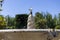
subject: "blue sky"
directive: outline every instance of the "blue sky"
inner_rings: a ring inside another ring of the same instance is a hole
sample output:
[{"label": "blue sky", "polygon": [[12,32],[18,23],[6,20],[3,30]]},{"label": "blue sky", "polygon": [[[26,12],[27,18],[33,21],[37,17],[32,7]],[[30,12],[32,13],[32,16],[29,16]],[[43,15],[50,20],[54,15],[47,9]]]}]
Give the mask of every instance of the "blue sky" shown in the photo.
[{"label": "blue sky", "polygon": [[3,5],[2,9],[3,7],[3,11],[0,13],[5,16],[7,15],[11,15],[9,16],[13,17],[17,14],[22,14],[26,13],[29,14],[29,10],[28,9],[32,7],[33,9],[33,15],[35,15],[35,13],[39,11],[39,12],[44,11],[42,12],[47,12],[47,11],[53,15],[54,17],[54,15],[58,15],[59,12],[60,14],[60,0],[4,0]]}]

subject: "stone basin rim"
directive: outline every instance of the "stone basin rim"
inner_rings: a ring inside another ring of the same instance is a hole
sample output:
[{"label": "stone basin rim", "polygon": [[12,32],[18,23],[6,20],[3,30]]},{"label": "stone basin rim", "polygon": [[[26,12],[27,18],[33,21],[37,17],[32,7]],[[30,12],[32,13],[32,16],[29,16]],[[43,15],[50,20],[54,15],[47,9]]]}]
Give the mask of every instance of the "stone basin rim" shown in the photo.
[{"label": "stone basin rim", "polygon": [[[44,31],[48,32],[54,30],[52,29],[0,29],[0,32],[15,32],[26,31]],[[60,29],[55,29],[55,31],[59,31],[60,33]]]}]

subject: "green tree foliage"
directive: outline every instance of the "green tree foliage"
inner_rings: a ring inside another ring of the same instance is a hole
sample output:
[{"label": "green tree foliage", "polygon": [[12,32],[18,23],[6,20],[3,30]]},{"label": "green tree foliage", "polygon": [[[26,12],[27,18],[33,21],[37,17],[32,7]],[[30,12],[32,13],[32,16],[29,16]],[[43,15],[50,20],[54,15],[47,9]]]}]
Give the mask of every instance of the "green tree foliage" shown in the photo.
[{"label": "green tree foliage", "polygon": [[56,14],[53,19],[54,29],[58,24],[57,23],[57,19]]},{"label": "green tree foliage", "polygon": [[51,14],[47,12],[46,17],[47,22],[47,26],[48,28],[52,28],[53,25],[51,24],[53,24],[52,19],[52,15]]},{"label": "green tree foliage", "polygon": [[46,28],[46,20],[44,18],[43,13],[40,13],[38,11],[35,15],[35,24],[36,28],[44,28],[42,29]]},{"label": "green tree foliage", "polygon": [[6,23],[5,19],[1,14],[0,17],[0,29],[4,29],[6,27]]},{"label": "green tree foliage", "polygon": [[55,28],[58,29],[60,29],[60,14],[59,12],[57,20],[58,18],[57,23],[57,24]]},{"label": "green tree foliage", "polygon": [[58,25],[60,25],[60,14],[59,12],[58,19]]},{"label": "green tree foliage", "polygon": [[58,25],[54,28],[56,29],[60,29],[60,25]]},{"label": "green tree foliage", "polygon": [[42,29],[47,28],[54,28],[52,29],[56,28],[60,28],[60,13],[57,19],[56,14],[53,19],[52,16],[50,13],[47,12],[44,16],[43,13],[36,12],[35,17],[35,24],[36,28],[44,28]]},{"label": "green tree foliage", "polygon": [[[52,16],[49,12],[43,13],[44,12],[39,13],[41,12],[36,12],[34,17],[35,19],[35,27],[38,29],[43,29],[50,28],[55,29],[53,28],[60,29],[60,12],[57,17],[56,14],[53,18]],[[11,29],[15,28],[16,29],[20,29],[27,28],[27,23],[28,15],[26,14],[17,14],[15,18],[14,17],[10,17],[8,14],[5,18],[1,15],[0,16],[0,29],[8,28]]]},{"label": "green tree foliage", "polygon": [[27,28],[27,21],[28,15],[26,14],[19,14],[17,15],[16,16],[16,28],[20,29],[25,28]]},{"label": "green tree foliage", "polygon": [[6,28],[13,29],[15,26],[15,18],[14,17],[10,17],[8,14],[5,18],[6,20],[6,24],[7,22]]}]

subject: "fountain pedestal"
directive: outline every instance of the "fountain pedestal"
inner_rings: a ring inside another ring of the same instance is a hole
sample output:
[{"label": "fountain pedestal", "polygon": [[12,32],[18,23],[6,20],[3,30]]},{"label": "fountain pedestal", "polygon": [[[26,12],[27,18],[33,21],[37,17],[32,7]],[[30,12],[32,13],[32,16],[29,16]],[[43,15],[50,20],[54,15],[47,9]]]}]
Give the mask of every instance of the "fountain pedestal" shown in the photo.
[{"label": "fountain pedestal", "polygon": [[34,24],[34,18],[32,14],[32,8],[28,9],[30,10],[30,13],[28,17],[27,24],[27,29],[35,29]]}]

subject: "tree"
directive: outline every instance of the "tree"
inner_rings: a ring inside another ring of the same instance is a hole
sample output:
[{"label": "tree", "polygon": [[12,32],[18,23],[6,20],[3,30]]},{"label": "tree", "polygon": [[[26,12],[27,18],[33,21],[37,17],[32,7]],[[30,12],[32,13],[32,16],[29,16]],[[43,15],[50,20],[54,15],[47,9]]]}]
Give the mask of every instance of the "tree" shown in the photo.
[{"label": "tree", "polygon": [[58,25],[60,25],[60,14],[59,12],[58,19]]},{"label": "tree", "polygon": [[43,13],[36,12],[35,17],[35,24],[36,28],[42,28],[42,29],[46,28],[46,20],[43,15]]},{"label": "tree", "polygon": [[53,22],[54,25],[54,29],[57,25],[57,19],[56,14],[53,19],[54,23]]},{"label": "tree", "polygon": [[5,18],[6,20],[6,24],[7,22],[6,28],[11,29],[13,29],[15,26],[15,18],[14,17],[10,17],[8,14]]},{"label": "tree", "polygon": [[6,27],[6,23],[5,19],[1,14],[0,17],[0,29],[4,29]]},{"label": "tree", "polygon": [[17,14],[16,17],[16,28],[18,29],[27,28],[27,23],[28,15],[26,14]]},{"label": "tree", "polygon": [[53,19],[52,21],[52,15],[51,14],[47,12],[46,17],[47,22],[47,26],[48,28],[52,28],[52,27],[53,21],[52,23]]},{"label": "tree", "polygon": [[55,28],[58,29],[60,29],[60,14],[59,12],[57,20],[58,18],[57,23],[57,24]]}]

